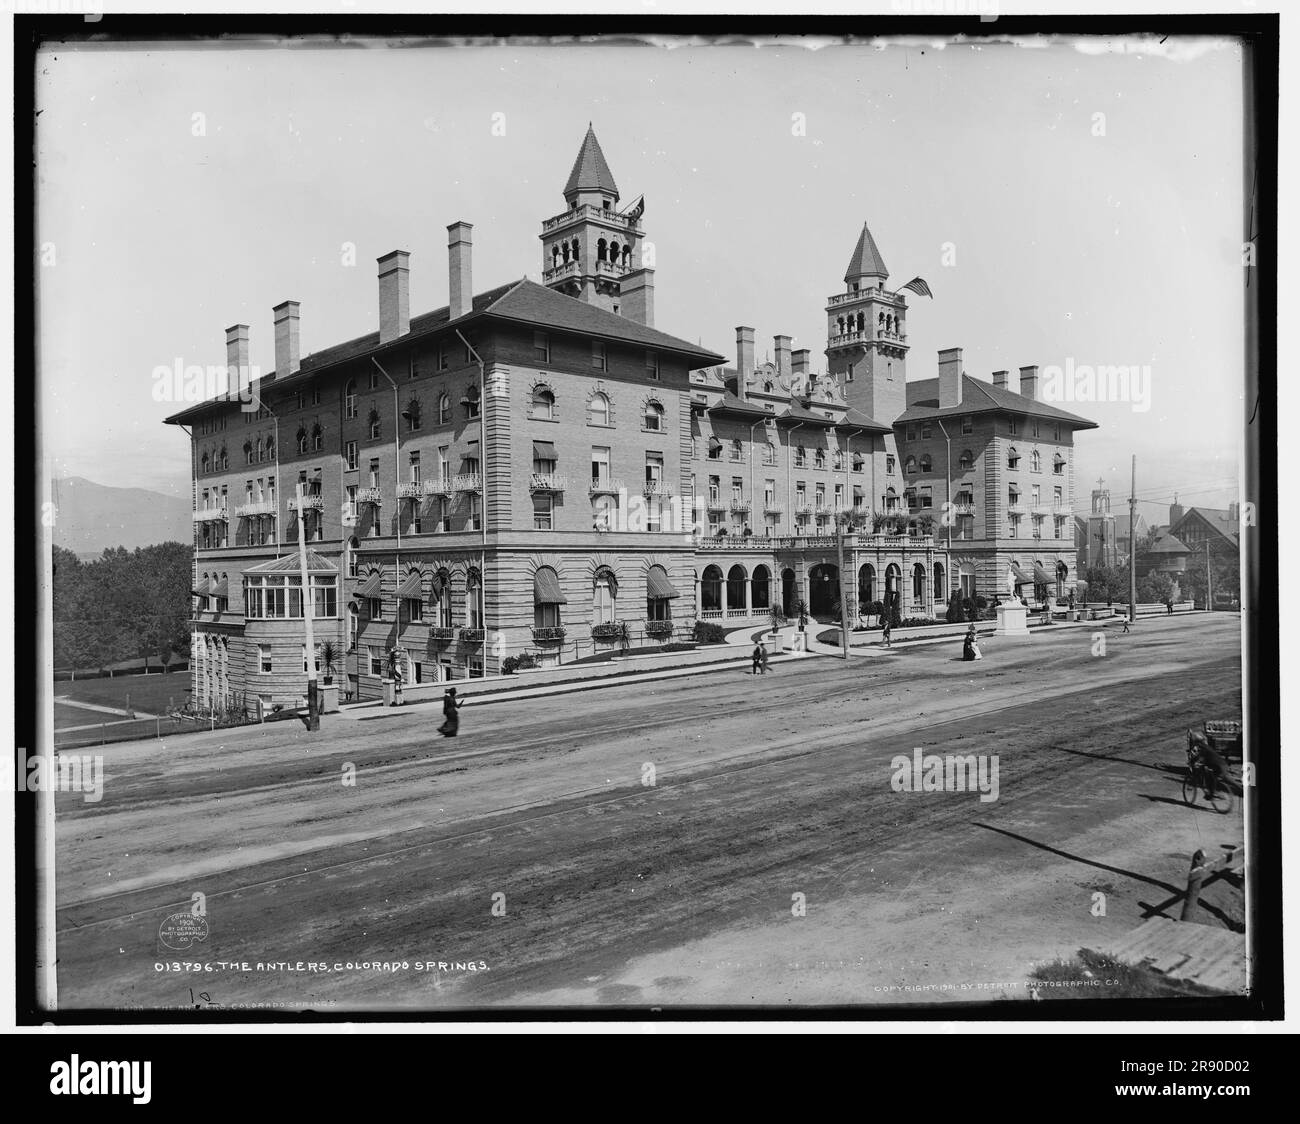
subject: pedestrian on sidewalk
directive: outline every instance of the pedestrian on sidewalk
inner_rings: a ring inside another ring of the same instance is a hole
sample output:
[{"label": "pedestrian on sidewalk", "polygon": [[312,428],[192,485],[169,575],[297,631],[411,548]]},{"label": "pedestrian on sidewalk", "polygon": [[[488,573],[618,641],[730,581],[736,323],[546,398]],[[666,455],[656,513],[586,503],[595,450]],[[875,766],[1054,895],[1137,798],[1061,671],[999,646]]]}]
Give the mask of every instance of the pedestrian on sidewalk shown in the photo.
[{"label": "pedestrian on sidewalk", "polygon": [[759,646],[760,674],[766,674],[768,669],[769,654],[764,642],[760,641]]},{"label": "pedestrian on sidewalk", "polygon": [[751,654],[752,660],[751,675],[759,675],[761,658],[761,642],[756,644]]},{"label": "pedestrian on sidewalk", "polygon": [[882,632],[882,638],[886,647],[892,647],[891,637],[892,631],[892,622],[890,613],[888,609],[883,617]]},{"label": "pedestrian on sidewalk", "polygon": [[1130,632],[1130,617],[1126,614],[1123,618],[1123,625],[1122,634],[1126,634]]},{"label": "pedestrian on sidewalk", "polygon": [[464,705],[464,700],[458,700],[456,696],[456,688],[454,686],[448,688],[444,694],[443,703],[444,722],[437,731],[445,737],[457,737],[459,722],[458,710]]}]

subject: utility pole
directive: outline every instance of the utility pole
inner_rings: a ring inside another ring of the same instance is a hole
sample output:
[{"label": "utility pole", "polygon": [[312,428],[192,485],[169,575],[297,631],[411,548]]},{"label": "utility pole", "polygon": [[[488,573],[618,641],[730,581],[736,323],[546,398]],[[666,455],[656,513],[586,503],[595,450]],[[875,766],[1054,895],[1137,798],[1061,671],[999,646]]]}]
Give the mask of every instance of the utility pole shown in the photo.
[{"label": "utility pole", "polygon": [[838,511],[836,518],[837,555],[842,642],[842,656],[846,661],[849,657],[848,594],[844,578],[844,537],[845,515],[844,511]]},{"label": "utility pole", "polygon": [[1136,544],[1135,539],[1136,483],[1136,454],[1132,456],[1131,477],[1131,489],[1129,501],[1130,513],[1129,582],[1129,622],[1136,622],[1136,582],[1135,559]]},{"label": "utility pole", "polygon": [[298,543],[299,563],[302,587],[302,605],[305,633],[306,659],[308,682],[308,717],[307,728],[310,732],[319,730],[319,710],[318,687],[315,665],[315,650],[313,630],[314,599],[308,571],[304,528],[305,520],[303,486],[300,481],[297,485],[298,513]]},{"label": "utility pole", "polygon": [[1206,546],[1206,573],[1207,583],[1206,612],[1212,611],[1213,600],[1212,595],[1212,578],[1211,557],[1210,542],[1207,537]]}]

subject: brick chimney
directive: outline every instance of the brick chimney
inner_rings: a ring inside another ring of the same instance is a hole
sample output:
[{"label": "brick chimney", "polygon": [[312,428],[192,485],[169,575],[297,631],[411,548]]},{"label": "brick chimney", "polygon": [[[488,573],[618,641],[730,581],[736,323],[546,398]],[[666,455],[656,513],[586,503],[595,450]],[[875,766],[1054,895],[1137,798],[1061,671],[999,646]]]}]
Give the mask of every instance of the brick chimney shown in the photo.
[{"label": "brick chimney", "polygon": [[379,303],[379,327],[380,343],[383,344],[408,333],[410,320],[409,305],[409,252],[396,250],[378,259]]},{"label": "brick chimney", "polygon": [[299,301],[287,301],[273,308],[274,324],[275,368],[275,378],[281,379],[298,371],[300,363]]},{"label": "brick chimney", "polygon": [[962,405],[962,350],[958,348],[950,348],[938,351],[938,371],[939,405],[941,409]]},{"label": "brick chimney", "polygon": [[639,269],[624,276],[620,283],[619,305],[618,312],[626,318],[649,327],[654,327],[654,269]]},{"label": "brick chimney", "polygon": [[995,387],[1003,389],[1007,389],[1009,371],[1005,370],[1001,370],[992,372],[992,380]]},{"label": "brick chimney", "polygon": [[736,326],[736,340],[737,396],[742,400],[747,400],[747,384],[755,369],[755,331],[752,327]]},{"label": "brick chimney", "polygon": [[228,377],[227,391],[232,395],[239,393],[251,378],[249,366],[249,325],[237,324],[226,329],[226,346]]},{"label": "brick chimney", "polygon": [[811,363],[811,349],[800,349],[793,352],[792,357],[792,371],[795,376],[805,381],[809,378]]},{"label": "brick chimney", "polygon": [[1036,365],[1019,368],[1020,386],[1020,394],[1025,397],[1037,400],[1038,396],[1038,367]]},{"label": "brick chimney", "polygon": [[784,335],[776,335],[774,339],[774,350],[776,367],[779,376],[784,378],[792,375],[791,337]]},{"label": "brick chimney", "polygon": [[449,315],[453,321],[472,310],[472,224],[461,221],[448,225],[449,267]]}]

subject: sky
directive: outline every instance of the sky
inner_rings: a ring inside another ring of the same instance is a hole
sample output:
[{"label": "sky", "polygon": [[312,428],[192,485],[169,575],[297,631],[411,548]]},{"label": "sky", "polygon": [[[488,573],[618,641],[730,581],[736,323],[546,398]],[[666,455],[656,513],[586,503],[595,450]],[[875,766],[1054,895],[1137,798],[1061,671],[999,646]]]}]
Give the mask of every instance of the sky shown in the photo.
[{"label": "sky", "polygon": [[1101,426],[1077,435],[1076,509],[1099,476],[1125,495],[1134,453],[1142,513],[1162,523],[1175,490],[1185,505],[1223,506],[1236,497],[1242,403],[1242,207],[1240,54],[1234,43],[1169,41],[1157,52],[1126,41],[999,43],[444,45],[287,41],[247,46],[187,44],[49,50],[38,59],[39,364],[45,449],[55,474],[186,495],[189,487],[189,439],[160,421],[180,406],[154,397],[157,366],[224,364],[226,326],[250,323],[252,363],[273,369],[272,306],[300,300],[303,355],[378,328],[376,258],[394,249],[410,250],[412,315],[447,303],[446,225],[460,219],[474,224],[474,289],[541,274],[540,222],[565,208],[561,190],[591,120],[626,204],[645,194],[643,225],[656,257],[656,327],[733,357],[736,325],[754,326],[762,359],[776,334],[788,334],[824,369],[826,297],[843,290],[843,273],[865,220],[891,273],[890,288],[923,276],[934,299],[910,295],[908,379],[934,377],[939,349],[961,346],[968,375],[1028,366],[1149,366],[1149,409],[1136,402],[1061,402]]}]

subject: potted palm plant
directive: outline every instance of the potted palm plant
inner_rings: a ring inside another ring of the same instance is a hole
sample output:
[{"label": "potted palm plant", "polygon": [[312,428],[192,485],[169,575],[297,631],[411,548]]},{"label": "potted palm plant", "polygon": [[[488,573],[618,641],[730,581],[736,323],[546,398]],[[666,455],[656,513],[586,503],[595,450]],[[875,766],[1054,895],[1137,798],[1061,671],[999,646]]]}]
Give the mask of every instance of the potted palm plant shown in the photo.
[{"label": "potted palm plant", "polygon": [[340,657],[339,649],[331,639],[325,639],[320,646],[320,658],[323,671],[323,681],[320,691],[320,713],[332,713],[338,711],[338,688],[333,682],[334,668]]},{"label": "potted palm plant", "polygon": [[773,651],[779,653],[783,651],[782,640],[778,631],[787,623],[787,619],[780,605],[772,605],[769,611],[769,619],[771,626],[769,642]]}]

